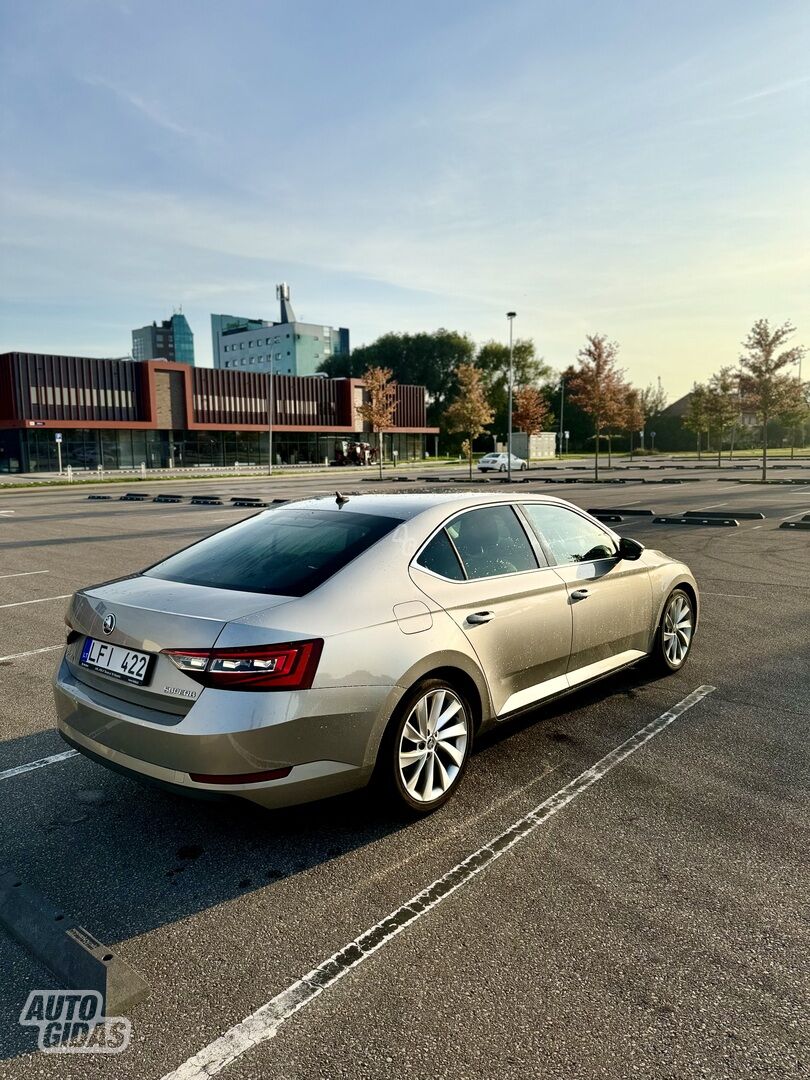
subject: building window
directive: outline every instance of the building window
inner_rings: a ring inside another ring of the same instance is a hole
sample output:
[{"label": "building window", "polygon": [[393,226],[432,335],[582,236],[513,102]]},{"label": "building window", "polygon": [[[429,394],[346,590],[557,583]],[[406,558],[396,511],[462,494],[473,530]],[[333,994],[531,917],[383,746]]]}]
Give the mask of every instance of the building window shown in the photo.
[{"label": "building window", "polygon": [[244,342],[240,342],[239,346],[240,350],[244,349],[245,345],[245,343]]}]

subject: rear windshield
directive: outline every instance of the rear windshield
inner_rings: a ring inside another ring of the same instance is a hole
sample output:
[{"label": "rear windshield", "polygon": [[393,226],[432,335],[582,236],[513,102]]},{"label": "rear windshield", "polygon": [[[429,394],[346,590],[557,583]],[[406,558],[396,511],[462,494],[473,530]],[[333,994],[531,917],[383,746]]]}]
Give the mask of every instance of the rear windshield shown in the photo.
[{"label": "rear windshield", "polygon": [[145,571],[144,576],[209,587],[278,595],[301,596],[316,588],[399,524],[401,519],[336,510],[303,510],[288,509],[264,513],[212,536],[174,555]]}]

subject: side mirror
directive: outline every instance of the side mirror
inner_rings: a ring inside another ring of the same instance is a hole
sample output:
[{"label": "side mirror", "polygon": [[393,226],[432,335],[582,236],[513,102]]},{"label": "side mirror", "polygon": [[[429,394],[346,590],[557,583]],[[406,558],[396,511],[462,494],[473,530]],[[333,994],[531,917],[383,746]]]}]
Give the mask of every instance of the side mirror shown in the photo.
[{"label": "side mirror", "polygon": [[644,545],[637,541],[626,537],[621,537],[619,544],[619,557],[625,560],[634,561],[639,559],[644,550]]}]

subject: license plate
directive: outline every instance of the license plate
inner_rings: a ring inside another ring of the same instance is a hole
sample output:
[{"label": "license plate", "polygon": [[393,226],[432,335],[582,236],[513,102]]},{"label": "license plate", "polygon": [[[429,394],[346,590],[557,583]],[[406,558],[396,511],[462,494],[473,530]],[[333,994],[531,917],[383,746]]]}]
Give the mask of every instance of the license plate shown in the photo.
[{"label": "license plate", "polygon": [[145,682],[149,674],[151,655],[106,642],[102,642],[86,637],[79,662],[83,666],[129,683],[139,685]]}]

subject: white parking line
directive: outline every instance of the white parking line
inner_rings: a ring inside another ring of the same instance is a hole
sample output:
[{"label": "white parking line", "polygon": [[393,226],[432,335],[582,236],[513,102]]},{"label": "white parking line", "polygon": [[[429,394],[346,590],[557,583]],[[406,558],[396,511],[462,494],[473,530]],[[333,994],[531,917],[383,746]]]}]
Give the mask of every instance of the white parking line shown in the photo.
[{"label": "white parking line", "polygon": [[695,508],[695,511],[698,512],[705,510],[722,506],[728,505],[728,501],[725,501],[697,508]]},{"label": "white parking line", "polygon": [[50,573],[50,570],[36,570],[38,571],[19,572],[4,574],[0,574],[0,578],[6,578],[44,574]]},{"label": "white parking line", "polygon": [[273,1037],[287,1020],[412,924],[458,890],[527,835],[604,777],[608,772],[660,733],[682,714],[717,688],[703,684],[674,706],[644,727],[523,817],[387,916],[226,1032],[170,1073],[165,1074],[162,1080],[203,1080],[218,1073],[251,1048]]},{"label": "white parking line", "polygon": [[73,594],[60,594],[60,595],[49,597],[11,603],[4,604],[0,604],[0,608],[7,608],[51,601],[68,598]]},{"label": "white parking line", "polygon": [[781,518],[780,521],[786,521],[804,514],[806,513],[810,513],[810,508],[805,508],[785,517]]},{"label": "white parking line", "polygon": [[75,757],[79,756],[78,751],[72,749],[44,758],[35,760],[22,765],[5,770],[0,773],[0,781],[14,777]]},{"label": "white parking line", "polygon": [[0,662],[23,658],[58,649],[62,649],[66,646],[63,644],[53,645],[15,654],[11,654],[4,656],[0,656]]}]

